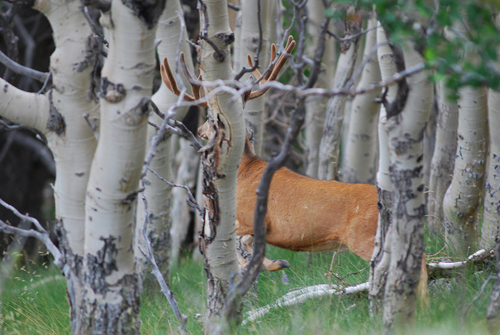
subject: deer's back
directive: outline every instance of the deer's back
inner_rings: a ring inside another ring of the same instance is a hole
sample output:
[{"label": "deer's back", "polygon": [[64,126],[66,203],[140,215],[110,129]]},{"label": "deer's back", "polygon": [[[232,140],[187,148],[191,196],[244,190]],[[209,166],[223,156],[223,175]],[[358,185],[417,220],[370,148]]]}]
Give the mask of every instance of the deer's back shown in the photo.
[{"label": "deer's back", "polygon": [[[278,247],[296,251],[318,251],[335,249],[345,246],[365,260],[369,260],[373,249],[378,217],[377,202],[378,198],[375,186],[364,184],[351,184],[332,181],[321,181],[300,175],[282,167],[274,174],[270,187],[268,203],[268,212],[266,218],[267,242]],[[237,189],[237,205],[238,235],[253,234],[253,220],[257,186],[267,163],[255,157],[251,158],[244,157],[240,166]]]}]

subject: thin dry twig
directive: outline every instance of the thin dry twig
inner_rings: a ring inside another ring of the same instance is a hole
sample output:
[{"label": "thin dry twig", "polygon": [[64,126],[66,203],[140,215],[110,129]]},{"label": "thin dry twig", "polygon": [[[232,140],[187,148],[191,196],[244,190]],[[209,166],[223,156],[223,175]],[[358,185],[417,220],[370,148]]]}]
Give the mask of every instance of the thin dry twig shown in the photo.
[{"label": "thin dry twig", "polygon": [[153,253],[150,242],[145,229],[146,224],[149,218],[148,214],[147,205],[147,201],[145,196],[143,194],[143,200],[145,204],[145,212],[146,212],[144,224],[141,229],[142,236],[144,240],[146,248],[146,252],[139,247],[139,249],[144,256],[152,267],[152,273],[156,278],[161,287],[161,291],[167,299],[179,323],[179,327],[178,327],[182,334],[188,334],[186,328],[187,321],[188,317],[181,312],[179,308],[174,295],[166,283],[156,262]]}]

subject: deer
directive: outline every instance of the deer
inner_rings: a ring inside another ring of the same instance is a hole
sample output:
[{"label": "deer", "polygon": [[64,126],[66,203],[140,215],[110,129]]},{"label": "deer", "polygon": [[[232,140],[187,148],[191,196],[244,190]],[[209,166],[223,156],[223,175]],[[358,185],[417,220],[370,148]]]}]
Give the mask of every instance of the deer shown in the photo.
[{"label": "deer", "polygon": [[[357,183],[356,184],[333,181],[319,180],[304,176],[283,167],[276,171],[270,185],[267,212],[265,220],[267,243],[277,247],[293,251],[323,251],[334,250],[343,251],[348,250],[369,263],[373,253],[379,213],[377,188],[373,185]],[[254,154],[248,135],[237,176],[237,201],[236,234],[241,237],[242,248],[249,254],[253,254],[253,226],[257,187],[267,163]],[[285,55],[291,53],[295,45],[295,40],[290,36],[284,53],[274,62],[277,56],[276,47],[272,45],[271,67],[261,80],[260,85],[277,79],[278,74],[286,61]],[[161,70],[162,78],[169,89],[179,95],[174,77],[165,58]],[[186,95],[185,101],[200,101],[200,87],[189,73],[181,55],[181,65],[193,89],[193,96]],[[264,257],[263,266],[270,271],[277,271],[290,267],[289,261],[283,260],[270,260]],[[419,289],[421,295],[426,296],[427,275],[425,254],[422,261],[421,284],[426,286]],[[244,93],[243,102],[259,97],[266,92],[268,88]],[[210,126],[206,123],[198,129],[198,136],[206,139],[210,138]],[[243,269],[249,262],[239,253],[238,260]],[[254,74],[258,80],[261,76],[258,70],[253,70]],[[248,63],[252,68],[253,62],[248,55]],[[206,106],[203,101],[198,105]]]}]

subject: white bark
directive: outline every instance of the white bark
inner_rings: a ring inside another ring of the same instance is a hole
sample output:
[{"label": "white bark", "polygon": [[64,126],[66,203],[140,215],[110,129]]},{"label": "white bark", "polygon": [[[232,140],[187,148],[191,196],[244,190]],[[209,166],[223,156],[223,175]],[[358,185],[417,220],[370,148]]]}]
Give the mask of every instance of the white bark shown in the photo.
[{"label": "white bark", "polygon": [[495,237],[499,235],[500,223],[500,131],[500,94],[496,91],[490,89],[488,95],[488,121],[490,141],[489,142],[489,155],[486,178],[485,188],[484,211],[483,222],[481,232],[481,239],[480,243],[483,248],[492,248],[495,243]]},{"label": "white bark", "polygon": [[[208,124],[210,131],[208,145],[203,149],[202,156],[204,178],[203,182],[204,196],[205,218],[202,229],[201,248],[205,256],[208,283],[207,292],[207,308],[204,329],[205,333],[212,333],[217,326],[229,282],[239,270],[236,254],[235,220],[236,216],[236,183],[239,161],[240,163],[246,133],[241,99],[235,100],[232,94],[223,92],[208,96],[212,88],[204,86],[208,97]],[[207,37],[213,40],[226,55],[223,61],[217,61],[214,57],[214,49],[205,42],[202,49],[200,69],[204,81],[210,82],[219,79],[227,80],[231,78],[233,74],[231,63],[229,45],[233,41],[227,14],[227,0],[208,0],[204,2],[207,7],[208,30]]]},{"label": "white bark", "polygon": [[458,101],[459,118],[458,123],[458,141],[452,182],[446,193],[443,201],[444,223],[447,244],[451,251],[465,254],[468,244],[472,242],[474,235],[474,220],[483,188],[483,179],[486,165],[487,135],[488,131],[487,124],[487,91],[483,88],[464,87],[459,90],[460,97]]},{"label": "white bark", "polygon": [[[320,97],[307,97],[305,106],[306,110],[305,132],[305,145],[307,149],[307,167],[305,172],[307,176],[317,178],[318,168],[318,153],[323,131],[323,127],[325,116],[327,99]],[[308,12],[307,29],[308,33],[312,38],[306,46],[306,55],[310,58],[312,58],[318,46],[319,38],[319,31],[321,24],[325,18],[326,10],[322,1],[318,0],[311,0],[306,3]],[[322,61],[322,66],[326,69],[320,73],[315,87],[323,88],[327,89],[333,87],[333,81],[336,65],[335,63],[336,59],[335,40],[331,37],[327,36],[325,40],[325,50]]]},{"label": "white bark", "polygon": [[[86,205],[84,274],[86,293],[81,309],[83,316],[78,333],[112,332],[132,334],[139,333],[140,324],[139,315],[139,279],[135,269],[135,261],[133,245],[136,199],[145,152],[149,106],[149,98],[152,92],[152,82],[156,63],[155,56],[155,38],[156,22],[163,9],[162,2],[144,4],[139,2],[114,0],[110,11],[101,16],[101,21],[109,46],[108,56],[102,70],[101,104],[101,128],[99,142],[94,158],[87,190]],[[144,10],[142,6],[152,6]]]},{"label": "white bark", "polygon": [[[171,207],[172,188],[148,170],[145,179],[145,193],[148,204],[148,216],[150,220],[146,230],[152,245],[154,256],[165,279],[169,283],[169,264],[171,240],[170,229],[173,220],[170,213]],[[182,8],[179,0],[169,0],[159,20],[155,38],[163,40],[158,47],[158,57],[161,63],[166,56],[171,69],[176,69],[177,50],[182,34],[182,40],[179,50],[185,54],[187,68],[193,73],[193,67],[190,48],[186,41],[188,37],[186,28],[181,26],[181,22],[176,12],[182,13]],[[156,148],[156,156],[151,160],[150,168],[166,180],[173,181],[172,165],[174,154],[172,150],[171,135],[166,135]],[[158,91],[153,95],[152,100],[165,115],[169,108],[177,102],[178,97],[168,89],[163,81]],[[139,232],[145,220],[144,204],[141,200],[138,205],[137,215],[135,248],[143,244],[141,236]],[[138,272],[144,277],[147,262],[143,255],[135,249],[136,257],[138,261]],[[147,137],[147,150],[149,150],[151,141],[157,133],[156,129],[149,125]],[[176,119],[181,120],[187,113],[188,107],[181,107],[176,110]],[[191,87],[178,65],[179,72],[182,83],[191,95]],[[160,125],[162,121],[156,113],[151,113],[148,120]]]},{"label": "white bark", "polygon": [[[374,148],[377,137],[376,132],[380,104],[375,102],[375,98],[379,96],[381,90],[375,90],[366,94],[358,95],[353,100],[348,133],[348,140],[343,144],[345,158],[342,164],[342,177],[344,181],[352,183],[374,183],[376,151]],[[377,54],[374,54],[364,67],[357,89],[363,88],[373,83],[381,80],[380,69]],[[375,29],[368,32],[366,35],[364,56],[363,59],[367,58],[376,44],[377,30]],[[374,15],[368,22],[368,29],[375,27],[378,23]]]},{"label": "white bark", "polygon": [[[390,263],[385,292],[384,307],[384,323],[388,329],[395,327],[402,330],[404,326],[414,322],[416,306],[416,293],[421,267],[422,256],[424,251],[423,230],[423,223],[425,211],[425,199],[423,179],[423,138],[428,119],[432,108],[433,98],[433,86],[428,80],[428,71],[423,71],[412,76],[407,79],[410,90],[404,109],[401,113],[388,119],[387,125],[390,155],[390,165],[389,169],[394,188],[394,206],[392,218],[392,234],[386,237],[390,239]],[[409,68],[423,62],[422,57],[410,45],[404,49],[405,66]]]},{"label": "white bark", "polygon": [[429,191],[427,205],[428,222],[430,230],[435,232],[442,231],[443,213],[443,199],[446,191],[451,183],[455,159],[457,144],[458,110],[458,106],[456,101],[451,101],[447,98],[450,93],[442,80],[436,85],[438,104],[438,113],[436,132],[436,142],[433,157],[431,163],[431,171],[429,183]]},{"label": "white bark", "polygon": [[[338,151],[340,142],[346,96],[345,95],[335,96],[329,100],[327,107],[322,137],[319,149],[318,178],[322,180],[331,180],[336,179],[339,161]],[[359,50],[359,39],[350,41],[348,46],[340,47],[345,49],[340,54],[336,69],[334,80],[333,89],[338,89],[343,88],[351,77]],[[353,30],[348,32],[352,34]]]},{"label": "white bark", "polygon": [[39,95],[23,92],[7,84],[2,80],[2,90],[0,94],[0,112],[4,117],[39,130],[46,135],[49,147],[54,155],[56,166],[56,180],[54,188],[57,220],[60,224],[60,239],[59,248],[64,256],[65,264],[63,271],[67,279],[72,331],[75,332],[78,310],[82,295],[81,278],[79,278],[84,250],[84,213],[85,193],[90,169],[90,165],[97,143],[95,137],[83,116],[88,113],[90,118],[97,125],[97,104],[94,98],[92,82],[92,73],[99,50],[98,41],[94,36],[86,19],[83,14],[80,1],[70,1],[54,0],[52,1],[36,1],[33,7],[45,15],[52,26],[56,48],[51,57],[50,69],[53,76],[53,88],[45,95]]}]

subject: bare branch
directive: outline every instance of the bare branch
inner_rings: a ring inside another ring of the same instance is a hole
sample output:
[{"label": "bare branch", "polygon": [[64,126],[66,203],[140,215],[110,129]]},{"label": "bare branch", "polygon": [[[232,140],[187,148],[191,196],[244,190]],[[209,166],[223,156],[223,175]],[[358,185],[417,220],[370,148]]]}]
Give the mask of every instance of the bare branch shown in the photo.
[{"label": "bare branch", "polygon": [[244,325],[261,317],[268,313],[273,309],[297,304],[309,299],[326,295],[336,295],[353,294],[365,291],[367,291],[369,287],[369,282],[356,285],[344,288],[335,285],[331,289],[328,284],[317,285],[308,287],[287,293],[287,294],[277,300],[273,303],[246,313],[246,319],[241,323]]},{"label": "bare branch", "polygon": [[23,66],[12,60],[8,57],[0,50],[0,62],[8,68],[13,71],[17,73],[34,79],[38,81],[43,82],[47,81],[49,74],[28,68]]},{"label": "bare branch", "polygon": [[181,312],[176,301],[175,297],[173,293],[169,288],[165,281],[159,268],[155,261],[150,242],[145,229],[145,226],[149,218],[148,214],[147,206],[147,202],[145,197],[143,194],[143,200],[145,204],[145,222],[141,229],[142,236],[144,240],[146,247],[147,253],[139,247],[139,249],[144,256],[153,268],[152,273],[156,278],[161,287],[161,291],[167,299],[179,323],[179,327],[178,327],[182,334],[188,334],[186,328],[187,321],[188,317]]},{"label": "bare branch", "polygon": [[189,206],[198,211],[199,215],[203,218],[204,216],[204,212],[205,212],[204,208],[200,206],[197,202],[190,189],[187,185],[184,185],[176,184],[165,179],[158,174],[158,173],[151,169],[149,169],[155,176],[172,187],[176,187],[183,188],[185,189],[188,195],[187,202]]},{"label": "bare branch", "polygon": [[59,250],[50,239],[48,232],[44,229],[37,219],[26,215],[21,214],[17,209],[4,201],[5,200],[0,199],[0,204],[12,212],[18,217],[23,220],[34,224],[38,231],[32,229],[26,230],[8,225],[4,221],[0,220],[0,230],[6,233],[11,234],[17,234],[21,236],[34,237],[38,239],[43,242],[46,246],[49,252],[53,255],[54,259],[54,264],[62,269],[64,265],[63,259],[61,254]]}]

